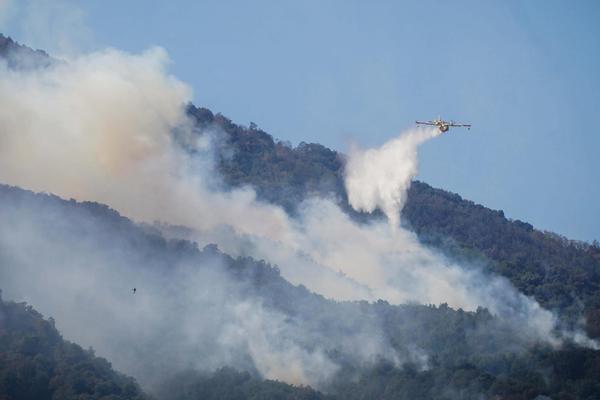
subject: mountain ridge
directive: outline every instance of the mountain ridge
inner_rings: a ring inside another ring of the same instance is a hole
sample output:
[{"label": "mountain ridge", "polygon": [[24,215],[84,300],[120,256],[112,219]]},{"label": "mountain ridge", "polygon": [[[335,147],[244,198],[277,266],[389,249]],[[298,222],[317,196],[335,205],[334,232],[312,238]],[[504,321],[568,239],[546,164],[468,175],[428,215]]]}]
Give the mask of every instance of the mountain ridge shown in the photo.
[{"label": "mountain ridge", "polygon": [[13,40],[13,39],[0,33],[0,56],[6,60],[9,68],[31,69],[47,67],[56,61],[50,57],[44,50],[34,50]]},{"label": "mountain ridge", "polygon": [[[414,181],[408,191],[407,200],[402,212],[402,222],[414,230],[424,243],[441,250],[451,258],[485,264],[493,272],[507,278],[524,294],[532,296],[545,307],[571,316],[574,322],[583,310],[588,320],[587,332],[596,338],[600,333],[600,248],[598,244],[569,240],[557,234],[536,230],[531,224],[518,220],[509,220],[501,210],[496,211],[462,198],[457,194],[434,188],[420,181]],[[295,148],[275,140],[270,135],[254,126],[248,127],[237,125],[224,116],[190,104],[186,110],[201,129],[213,128],[223,133],[226,145],[217,148],[219,170],[227,184],[233,187],[249,185],[255,189],[259,198],[280,205],[290,212],[305,198],[314,195],[334,197],[341,208],[357,220],[363,222],[383,216],[378,211],[370,215],[356,212],[349,206],[343,181],[344,155],[318,144],[301,143]]]}]

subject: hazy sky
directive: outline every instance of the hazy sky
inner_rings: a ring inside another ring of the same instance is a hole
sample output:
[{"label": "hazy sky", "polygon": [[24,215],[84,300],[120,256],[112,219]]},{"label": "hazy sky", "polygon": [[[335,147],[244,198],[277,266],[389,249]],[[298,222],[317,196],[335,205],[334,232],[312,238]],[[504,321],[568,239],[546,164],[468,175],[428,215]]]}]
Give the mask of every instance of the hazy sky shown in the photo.
[{"label": "hazy sky", "polygon": [[172,73],[193,87],[195,103],[221,113],[246,126],[251,120],[277,138],[293,142],[318,142],[344,152],[352,140],[364,146],[379,145],[413,124],[414,120],[441,117],[473,123],[472,131],[454,130],[422,147],[420,179],[436,187],[450,190],[485,206],[504,210],[507,216],[578,239],[600,239],[600,136],[596,122],[600,111],[600,1],[378,1],[142,1],[112,0],[66,1],[0,0],[0,30],[25,44],[61,55],[110,47],[137,52],[158,44],[170,53]]}]

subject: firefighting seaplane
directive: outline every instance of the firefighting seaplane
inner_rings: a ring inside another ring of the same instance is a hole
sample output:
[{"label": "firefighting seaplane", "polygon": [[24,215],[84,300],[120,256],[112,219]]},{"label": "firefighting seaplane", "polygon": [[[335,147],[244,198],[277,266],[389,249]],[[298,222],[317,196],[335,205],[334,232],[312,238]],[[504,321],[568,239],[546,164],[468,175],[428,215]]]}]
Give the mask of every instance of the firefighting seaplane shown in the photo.
[{"label": "firefighting seaplane", "polygon": [[439,118],[429,121],[416,121],[416,125],[422,125],[435,126],[443,133],[448,131],[450,127],[465,127],[470,130],[472,124],[466,124],[456,123],[453,121],[445,121],[438,117]]}]

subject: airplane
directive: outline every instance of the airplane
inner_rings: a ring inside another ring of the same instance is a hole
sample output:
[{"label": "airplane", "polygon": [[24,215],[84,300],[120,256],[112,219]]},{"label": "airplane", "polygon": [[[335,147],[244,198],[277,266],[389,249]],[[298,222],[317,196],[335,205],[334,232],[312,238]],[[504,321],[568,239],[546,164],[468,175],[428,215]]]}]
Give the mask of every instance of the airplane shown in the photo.
[{"label": "airplane", "polygon": [[423,121],[416,121],[417,126],[418,125],[422,125],[437,126],[439,130],[443,133],[448,131],[450,127],[466,127],[469,131],[471,127],[471,124],[457,124],[453,122],[455,121],[445,121],[438,117],[438,118],[431,121],[421,122]]}]

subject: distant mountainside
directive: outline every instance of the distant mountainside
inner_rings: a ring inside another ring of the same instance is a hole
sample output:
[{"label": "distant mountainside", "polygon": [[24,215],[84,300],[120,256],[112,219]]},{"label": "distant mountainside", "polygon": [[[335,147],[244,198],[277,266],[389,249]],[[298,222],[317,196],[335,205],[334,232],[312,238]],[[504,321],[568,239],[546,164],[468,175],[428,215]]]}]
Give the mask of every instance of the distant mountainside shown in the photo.
[{"label": "distant mountainside", "polygon": [[[522,292],[533,297],[546,308],[558,311],[576,321],[583,311],[587,318],[587,332],[594,337],[600,336],[600,248],[597,243],[592,245],[567,239],[556,234],[539,231],[523,221],[506,219],[502,211],[494,211],[462,198],[458,195],[415,181],[408,192],[408,199],[402,213],[403,222],[411,227],[423,242],[443,251],[452,258],[486,264],[494,272],[506,277]],[[254,126],[249,128],[235,124],[220,114],[213,114],[210,110],[189,105],[188,113],[202,129],[211,128],[223,133],[224,140],[220,145],[219,169],[225,182],[232,186],[252,185],[260,198],[280,205],[290,212],[305,198],[313,194],[334,197],[345,211],[362,221],[375,216],[356,213],[349,206],[343,182],[344,155],[317,144],[300,143],[296,148],[275,140],[268,134]]]},{"label": "distant mountainside", "polygon": [[8,400],[93,399],[147,399],[134,380],[114,371],[108,361],[94,356],[93,350],[86,351],[77,345],[64,340],[54,326],[53,319],[46,320],[30,306],[23,303],[5,302],[0,297],[0,398]]},{"label": "distant mountainside", "polygon": [[[114,371],[107,360],[95,356],[93,350],[84,350],[76,344],[64,340],[56,329],[52,318],[47,320],[30,305],[6,301],[0,298],[0,397],[4,400],[39,400],[62,399],[149,400],[153,398],[143,393],[134,379]],[[160,400],[224,399],[229,398],[240,399],[317,400],[330,398],[309,388],[299,388],[281,382],[265,381],[229,368],[223,368],[214,373],[204,374],[193,371],[178,374],[164,383],[158,394]]]},{"label": "distant mountainside", "polygon": [[10,38],[5,36],[0,33],[0,57],[6,59],[9,68],[20,68],[29,69],[49,66],[54,61],[47,53],[42,50],[34,50],[26,46],[19,44]]},{"label": "distant mountainside", "polygon": [[[145,370],[158,370],[165,380],[151,389],[163,399],[223,398],[224,394],[242,399],[319,399],[325,396],[310,389],[261,380],[251,363],[247,364],[250,375],[227,369],[214,373],[187,371],[168,361],[188,351],[191,357],[210,357],[209,353],[194,354],[194,347],[178,347],[178,326],[188,326],[196,314],[202,315],[219,304],[218,296],[186,305],[172,289],[181,290],[177,272],[181,263],[192,263],[200,271],[216,263],[236,283],[227,290],[228,297],[240,292],[243,303],[258,298],[265,309],[283,317],[278,336],[298,331],[296,346],[324,346],[326,356],[340,367],[330,382],[322,387],[333,398],[429,399],[448,398],[444,393],[461,393],[462,398],[493,397],[527,399],[540,395],[561,395],[565,398],[584,398],[583,393],[600,394],[600,386],[595,377],[600,368],[600,351],[588,350],[567,344],[561,351],[542,344],[530,343],[518,327],[494,318],[484,308],[471,313],[452,309],[447,306],[405,305],[394,306],[384,302],[336,302],[310,292],[302,286],[294,286],[281,277],[276,267],[247,258],[230,258],[211,245],[200,251],[191,243],[179,240],[167,240],[151,227],[137,225],[109,208],[99,203],[67,201],[48,194],[38,194],[0,184],[0,266],[1,283],[12,287],[17,284],[11,268],[25,268],[23,258],[36,261],[37,278],[24,270],[29,289],[42,290],[43,275],[79,281],[77,276],[89,268],[89,276],[96,276],[96,263],[111,280],[134,279],[144,287],[140,292],[157,290],[143,283],[145,275],[158,276],[165,291],[155,295],[177,304],[177,317],[159,314],[159,321],[169,321],[170,327],[131,327],[122,333],[117,325],[106,332],[115,332],[111,342],[124,344],[121,356],[131,358]],[[38,354],[57,354],[53,346],[64,346],[54,328],[28,307],[6,303],[0,326],[0,357],[5,357],[4,390],[0,379],[0,392],[7,398],[21,398],[12,391],[39,386],[46,394],[56,372]],[[110,370],[106,361],[94,361],[91,353],[79,351],[80,360],[64,366],[75,369],[66,390],[83,390],[92,398],[106,390],[131,398],[142,396],[133,383]],[[118,309],[143,324],[141,304],[132,308],[131,301],[114,292],[108,282],[94,278],[93,285],[71,294],[85,305],[98,296],[102,299],[101,308],[89,307],[90,311],[104,315],[103,322],[75,312],[81,320],[87,320],[87,331],[111,324],[103,306],[119,300]],[[386,343],[404,362],[399,366],[384,358],[365,362],[356,357],[361,343],[349,346],[347,332],[355,332],[366,347],[374,337],[377,343]],[[105,379],[126,383],[105,385],[85,367],[85,362],[106,370],[100,374]],[[25,336],[37,345],[28,353],[19,353]],[[20,238],[25,255],[14,248],[10,241],[13,236]],[[67,252],[71,273],[65,276],[63,252]],[[26,335],[12,331],[23,326],[28,329],[39,326]],[[8,312],[14,314],[14,325],[6,324]],[[79,320],[70,315],[71,326]],[[198,325],[198,334],[208,328]],[[133,275],[125,274],[126,269],[132,269]],[[45,372],[31,372],[43,367]],[[49,294],[58,289],[48,287]]]}]

